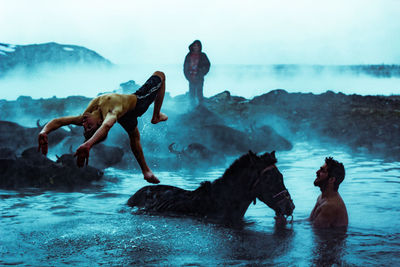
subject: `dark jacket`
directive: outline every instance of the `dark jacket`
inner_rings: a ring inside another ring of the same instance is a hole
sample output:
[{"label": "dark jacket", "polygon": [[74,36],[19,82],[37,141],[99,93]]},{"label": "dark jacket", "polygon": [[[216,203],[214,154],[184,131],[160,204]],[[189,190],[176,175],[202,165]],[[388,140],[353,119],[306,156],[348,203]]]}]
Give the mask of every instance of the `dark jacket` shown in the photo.
[{"label": "dark jacket", "polygon": [[210,68],[210,62],[205,53],[201,52],[202,46],[200,41],[199,40],[195,40],[190,46],[189,44],[189,53],[186,55],[184,63],[184,68],[183,68],[186,79],[190,81],[190,75],[189,71],[190,65],[190,57],[193,52],[193,48],[192,48],[195,43],[198,43],[200,46],[200,57],[198,67],[198,72],[196,78],[196,80],[203,81],[205,76],[208,72]]}]

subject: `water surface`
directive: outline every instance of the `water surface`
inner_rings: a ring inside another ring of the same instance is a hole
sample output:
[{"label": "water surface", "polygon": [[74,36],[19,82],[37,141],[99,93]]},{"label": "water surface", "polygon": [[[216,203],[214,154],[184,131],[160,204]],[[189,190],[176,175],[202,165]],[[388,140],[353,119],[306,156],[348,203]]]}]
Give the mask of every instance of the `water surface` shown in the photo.
[{"label": "water surface", "polygon": [[[400,196],[400,163],[389,162],[367,155],[352,155],[337,147],[328,149],[319,144],[298,143],[292,151],[277,153],[278,167],[284,175],[285,183],[296,205],[293,225],[283,229],[275,229],[274,224],[274,212],[260,201],[250,207],[245,216],[244,228],[230,228],[187,217],[166,217],[135,213],[125,205],[128,198],[146,183],[137,171],[106,170],[106,178],[90,188],[75,192],[63,192],[32,190],[16,191],[0,190],[0,265],[18,264],[27,265],[130,265],[192,265],[196,266],[264,264],[277,266],[344,265],[376,265],[395,266],[400,261],[400,208],[398,204]],[[315,231],[306,220],[320,192],[313,184],[315,172],[323,163],[326,156],[332,156],[345,164],[346,177],[339,190],[347,206],[349,217],[349,226],[347,232],[335,231]],[[215,179],[222,175],[224,168],[210,168],[209,170],[162,172],[155,171],[164,184],[174,185],[187,189],[196,189],[201,181]]]}]

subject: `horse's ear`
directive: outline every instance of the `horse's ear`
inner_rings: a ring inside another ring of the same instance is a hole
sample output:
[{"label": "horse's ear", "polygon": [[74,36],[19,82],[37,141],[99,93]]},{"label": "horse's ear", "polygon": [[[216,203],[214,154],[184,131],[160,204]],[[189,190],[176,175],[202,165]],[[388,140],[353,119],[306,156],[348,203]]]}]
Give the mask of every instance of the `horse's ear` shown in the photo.
[{"label": "horse's ear", "polygon": [[270,153],[272,158],[275,160],[276,160],[275,151],[275,150]]},{"label": "horse's ear", "polygon": [[261,157],[264,158],[268,158],[273,157],[272,153],[265,152]]},{"label": "horse's ear", "polygon": [[248,154],[252,156],[257,156],[256,153],[255,153],[250,150],[249,150]]},{"label": "horse's ear", "polygon": [[256,160],[254,159],[257,158],[257,155],[253,152],[250,150],[249,149],[249,153],[248,153],[250,157],[250,162],[253,164],[255,164]]}]

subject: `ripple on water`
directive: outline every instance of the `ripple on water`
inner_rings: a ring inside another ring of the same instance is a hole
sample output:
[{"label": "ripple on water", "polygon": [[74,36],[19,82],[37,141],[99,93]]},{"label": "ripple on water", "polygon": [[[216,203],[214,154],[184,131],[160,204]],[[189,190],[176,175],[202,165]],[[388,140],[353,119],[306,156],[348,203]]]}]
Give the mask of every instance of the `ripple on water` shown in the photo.
[{"label": "ripple on water", "polygon": [[63,209],[67,209],[68,207],[64,205],[55,205],[57,206],[53,206],[48,209],[51,210],[56,210]]},{"label": "ripple on water", "polygon": [[[183,217],[165,217],[133,212],[126,204],[127,199],[140,188],[148,185],[139,172],[119,170],[110,168],[105,171],[111,178],[106,178],[100,186],[77,192],[28,191],[24,192],[0,190],[1,219],[0,224],[0,265],[15,263],[30,265],[62,264],[83,265],[99,264],[110,265],[199,265],[203,266],[228,265],[276,265],[280,266],[369,265],[394,266],[398,261],[400,248],[399,191],[400,164],[384,162],[366,155],[354,157],[338,147],[316,146],[303,143],[294,147],[292,151],[277,152],[278,167],[283,173],[286,185],[295,203],[294,224],[286,229],[275,229],[272,210],[259,201],[250,207],[245,217],[246,224],[240,229],[227,228],[195,219]],[[350,223],[347,233],[342,239],[334,238],[313,231],[309,223],[301,220],[308,216],[320,191],[313,184],[316,170],[322,165],[325,157],[332,155],[345,164],[346,177],[339,190],[348,208]],[[208,170],[162,172],[154,171],[164,184],[178,186],[189,190],[197,188],[202,181],[217,179],[226,169],[210,169]]]},{"label": "ripple on water", "polygon": [[122,194],[114,193],[101,193],[99,194],[95,194],[90,197],[95,198],[101,199],[105,198],[114,198],[122,196],[120,195]]}]

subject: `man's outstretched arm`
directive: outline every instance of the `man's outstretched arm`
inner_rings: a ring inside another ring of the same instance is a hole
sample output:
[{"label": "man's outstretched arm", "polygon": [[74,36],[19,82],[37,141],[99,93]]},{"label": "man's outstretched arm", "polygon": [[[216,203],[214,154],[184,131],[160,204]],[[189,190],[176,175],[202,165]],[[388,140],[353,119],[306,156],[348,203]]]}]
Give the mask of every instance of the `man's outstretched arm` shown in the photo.
[{"label": "man's outstretched arm", "polygon": [[78,167],[83,167],[85,164],[88,165],[89,156],[89,152],[93,145],[97,144],[103,140],[107,137],[109,131],[116,122],[117,121],[117,117],[116,115],[112,113],[107,113],[106,117],[101,126],[97,130],[91,138],[78,147],[77,151],[75,152],[74,156],[77,156],[77,163]]},{"label": "man's outstretched arm", "polygon": [[151,170],[148,166],[145,160],[142,148],[140,141],[140,134],[137,127],[136,126],[135,130],[129,133],[130,143],[131,149],[136,159],[139,164],[141,169],[144,176],[144,179],[150,183],[158,184],[160,182],[157,177],[153,174]]},{"label": "man's outstretched arm", "polygon": [[73,124],[77,125],[81,125],[83,119],[82,115],[78,115],[80,116],[70,116],[57,118],[52,120],[46,124],[39,134],[38,139],[38,150],[42,152],[42,154],[46,155],[48,151],[48,137],[47,135],[51,132],[63,126]]}]

